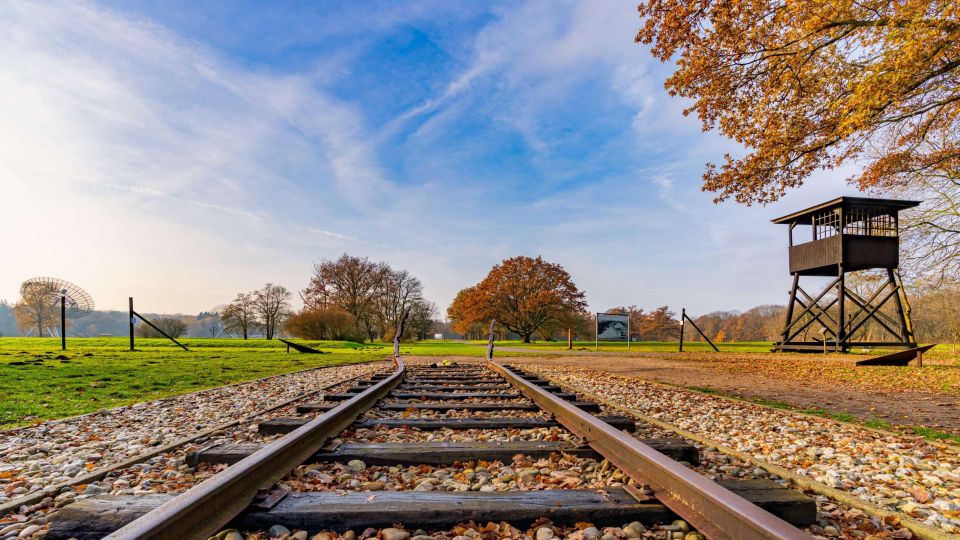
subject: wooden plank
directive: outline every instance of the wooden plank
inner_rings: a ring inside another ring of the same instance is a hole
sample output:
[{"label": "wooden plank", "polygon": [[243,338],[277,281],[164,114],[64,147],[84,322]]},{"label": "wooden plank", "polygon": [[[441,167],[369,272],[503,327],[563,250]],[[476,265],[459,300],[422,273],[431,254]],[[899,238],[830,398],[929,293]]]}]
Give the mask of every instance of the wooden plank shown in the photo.
[{"label": "wooden plank", "polygon": [[634,520],[650,524],[670,520],[674,515],[657,501],[640,503],[620,487],[604,494],[589,490],[559,490],[516,492],[385,492],[367,493],[361,492],[333,493],[329,492],[291,493],[270,511],[248,512],[238,518],[237,525],[243,530],[265,529],[276,523],[283,523],[286,527],[310,530],[339,530],[387,527],[402,522],[408,528],[439,529],[470,521],[481,523],[507,521],[516,527],[525,528],[538,519],[547,518],[556,524],[572,524],[578,522],[592,522],[599,526],[617,525]]},{"label": "wooden plank", "polygon": [[296,411],[303,414],[311,413],[326,412],[340,405],[336,403],[325,403],[321,402],[319,403],[310,403],[298,405]]},{"label": "wooden plank", "polygon": [[905,351],[901,351],[881,356],[867,359],[856,362],[856,366],[905,366],[928,350],[934,347],[937,344],[933,344],[925,346],[909,349]]},{"label": "wooden plank", "polygon": [[397,391],[395,390],[387,397],[401,399],[437,399],[452,400],[482,398],[489,398],[498,399],[496,398],[510,399],[523,397],[520,393],[505,393],[501,394],[489,392],[471,392],[465,393],[437,392],[415,392]]},{"label": "wooden plank", "polygon": [[[561,425],[553,419],[535,418],[524,418],[497,417],[491,418],[406,419],[400,418],[388,418],[372,420],[362,420],[353,425],[359,428],[373,428],[379,425],[386,427],[407,427],[424,430],[434,430],[447,428],[456,430],[475,429],[530,429],[548,427],[556,427]],[[306,423],[309,419],[303,418],[278,417],[261,422],[258,427],[259,433],[264,435],[281,434],[288,433]],[[610,424],[617,429],[632,431],[636,422],[631,418],[624,416],[599,416],[600,419]]]},{"label": "wooden plank", "polygon": [[[483,411],[512,410],[535,411],[540,409],[534,404],[524,404],[488,402],[478,403],[462,403],[456,400],[452,400],[448,403],[422,403],[414,401],[401,403],[384,404],[379,406],[380,409],[385,410],[401,411],[410,409],[419,410],[433,410],[438,411],[461,410]],[[328,411],[335,407],[335,403],[318,402],[298,405],[296,411],[302,414]],[[600,406],[594,402],[574,401],[574,405],[588,411],[599,412]]]},{"label": "wooden plank", "polygon": [[74,504],[65,506],[58,511],[45,538],[49,540],[66,540],[72,538],[79,540],[97,540],[102,538],[166,502],[173,499],[174,495],[164,494],[144,494],[137,496],[103,496],[86,499]]},{"label": "wooden plank", "polygon": [[[480,523],[506,521],[523,529],[543,516],[558,524],[572,524],[578,522],[592,522],[599,526],[616,525],[635,520],[649,524],[672,521],[675,515],[656,501],[640,503],[620,487],[602,493],[590,490],[559,490],[515,492],[330,492],[290,493],[269,511],[247,511],[231,524],[241,530],[265,530],[278,522],[291,529],[322,530],[362,530],[367,527],[388,527],[400,522],[410,529],[418,527],[438,529],[450,527],[462,522],[473,521]],[[104,495],[78,501],[59,512],[46,538],[52,540],[75,538],[82,540],[98,539],[170,499],[173,495],[115,496]]]},{"label": "wooden plank", "polygon": [[[404,379],[403,384],[417,384],[421,385],[430,384],[452,384],[473,386],[476,384],[487,384],[502,383],[504,379],[488,378],[454,379],[440,378],[408,378],[410,377]],[[466,384],[468,383],[476,383],[474,384]]]},{"label": "wooden plank", "polygon": [[[645,523],[668,522],[675,517],[656,502],[638,502],[621,488],[610,488],[605,493],[589,490],[567,490],[496,492],[347,492],[291,493],[271,510],[245,513],[237,522],[239,529],[266,529],[277,522],[292,528],[312,530],[330,529],[339,530],[389,526],[401,522],[408,527],[444,528],[466,521],[505,521],[522,528],[541,517],[546,517],[559,524],[587,521],[603,526],[637,520]],[[78,501],[61,509],[56,515],[45,538],[49,540],[88,540],[99,539],[173,498],[165,494],[145,494],[136,496],[98,496]],[[718,482],[740,496],[798,527],[808,526],[816,522],[816,506],[812,498],[768,480],[740,480]]]},{"label": "wooden plank", "polygon": [[443,411],[456,410],[487,411],[513,410],[528,411],[538,411],[539,407],[531,403],[524,404],[516,403],[502,403],[494,402],[472,403],[464,403],[456,401],[452,401],[448,403],[425,403],[414,401],[408,401],[399,403],[388,403],[379,405],[377,409],[388,411],[423,410]]},{"label": "wooden plank", "polygon": [[295,343],[281,338],[277,338],[279,341],[288,345],[288,353],[290,347],[297,351],[302,353],[313,354],[329,354],[311,347]]},{"label": "wooden plank", "polygon": [[453,391],[457,390],[466,391],[499,390],[514,390],[512,386],[504,382],[505,383],[493,384],[461,385],[425,385],[401,383],[394,391],[408,391],[412,392],[433,391]]},{"label": "wooden plank", "polygon": [[773,481],[765,479],[758,480],[735,480],[719,481],[718,484],[732,491],[752,503],[777,516],[791,524],[800,527],[804,527],[815,524],[817,519],[817,511],[816,504],[814,499],[797,490],[787,488]]},{"label": "wooden plank", "polygon": [[[326,462],[347,462],[353,459],[359,459],[370,465],[415,465],[419,464],[448,465],[458,461],[483,459],[489,461],[497,460],[509,464],[515,454],[522,454],[537,458],[546,457],[555,452],[562,452],[580,457],[601,459],[598,453],[589,447],[576,447],[564,442],[528,441],[509,442],[436,442],[408,443],[345,443],[330,451],[322,451],[313,456],[312,460]],[[220,445],[188,454],[187,463],[194,467],[200,463],[221,464],[234,464],[262,447],[254,442],[249,444]],[[679,438],[641,439],[641,441],[677,461],[685,461],[695,465],[699,463],[698,451],[692,443]]]}]

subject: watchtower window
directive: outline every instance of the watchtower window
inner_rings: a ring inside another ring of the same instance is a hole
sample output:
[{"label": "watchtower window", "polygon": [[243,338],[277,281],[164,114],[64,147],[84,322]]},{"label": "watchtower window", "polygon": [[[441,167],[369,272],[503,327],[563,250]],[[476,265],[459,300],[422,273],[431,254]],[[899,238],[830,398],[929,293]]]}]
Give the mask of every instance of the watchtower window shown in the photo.
[{"label": "watchtower window", "polygon": [[826,238],[834,236],[839,233],[840,223],[840,218],[839,213],[835,210],[818,213],[813,215],[814,240]]},{"label": "watchtower window", "polygon": [[844,234],[868,236],[893,237],[898,237],[898,229],[897,218],[887,209],[872,207],[853,207],[846,210],[844,217]]}]

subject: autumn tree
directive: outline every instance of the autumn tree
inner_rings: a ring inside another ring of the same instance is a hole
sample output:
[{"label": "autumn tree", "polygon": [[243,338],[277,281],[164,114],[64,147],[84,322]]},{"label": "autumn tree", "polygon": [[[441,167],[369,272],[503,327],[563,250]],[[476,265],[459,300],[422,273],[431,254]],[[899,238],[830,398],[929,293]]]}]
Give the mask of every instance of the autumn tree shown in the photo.
[{"label": "autumn tree", "polygon": [[252,296],[254,309],[259,323],[264,331],[264,336],[269,340],[274,338],[277,330],[282,326],[283,318],[288,315],[290,310],[289,301],[291,294],[284,286],[268,283],[261,289],[253,292]]},{"label": "autumn tree", "polygon": [[506,329],[519,335],[524,343],[529,343],[532,335],[542,328],[554,324],[564,324],[577,314],[585,311],[584,293],[578,290],[568,273],[559,265],[545,261],[540,257],[534,258],[519,256],[505,260],[495,266],[480,283],[459,293],[448,311],[448,316],[457,322],[459,328],[481,325],[493,318]]},{"label": "autumn tree", "polygon": [[715,192],[718,201],[732,197],[744,203],[773,201],[817,170],[856,162],[864,168],[852,178],[861,188],[910,184],[920,173],[956,174],[960,169],[960,4],[954,0],[855,1],[851,0],[790,2],[775,0],[740,2],[725,0],[646,0],[639,5],[642,22],[635,41],[652,45],[652,54],[663,62],[675,62],[677,70],[665,83],[671,95],[692,99],[684,114],[697,113],[705,129],[717,129],[747,148],[744,157],[726,156],[723,165],[707,164],[703,188]]},{"label": "autumn tree", "polygon": [[257,315],[253,295],[252,293],[238,293],[235,299],[222,310],[219,315],[224,324],[226,330],[232,332],[240,333],[246,341],[250,332],[255,328],[257,321]]}]

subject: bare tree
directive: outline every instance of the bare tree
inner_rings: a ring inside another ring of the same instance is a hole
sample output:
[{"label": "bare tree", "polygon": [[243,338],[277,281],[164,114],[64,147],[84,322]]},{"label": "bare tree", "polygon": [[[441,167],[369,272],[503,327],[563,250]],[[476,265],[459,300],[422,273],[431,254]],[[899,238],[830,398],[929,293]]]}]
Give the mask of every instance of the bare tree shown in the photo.
[{"label": "bare tree", "polygon": [[257,322],[257,312],[255,307],[254,298],[252,293],[238,293],[236,298],[224,309],[220,316],[227,331],[241,333],[244,340],[248,339],[249,332],[254,329]]},{"label": "bare tree", "polygon": [[960,283],[960,170],[938,174],[917,175],[910,186],[896,191],[897,195],[923,200],[920,206],[901,214],[900,226],[906,258],[903,265],[912,279],[924,281],[931,285]]},{"label": "bare tree", "polygon": [[33,282],[30,287],[26,287],[20,300],[14,307],[14,314],[21,333],[26,333],[37,327],[37,337],[43,337],[45,330],[52,333],[54,329],[60,330],[60,311],[59,302],[51,302],[50,298],[59,298],[60,292],[53,283]]},{"label": "bare tree", "polygon": [[[376,308],[383,336],[396,330],[403,313],[409,311],[412,317],[416,316],[414,312],[415,306],[423,301],[422,296],[423,287],[420,281],[406,270],[396,271],[387,268],[380,283],[376,297]],[[411,330],[413,325],[411,320],[407,327]]]},{"label": "bare tree", "polygon": [[355,257],[345,254],[335,261],[325,260],[314,265],[314,273],[308,287],[299,293],[306,306],[312,308],[325,308],[333,305],[344,309],[354,317],[358,326],[365,329],[370,340],[374,339],[373,324],[376,314],[376,302],[382,282],[389,271],[389,267],[382,263],[375,263],[366,258]]},{"label": "bare tree", "polygon": [[264,332],[266,339],[273,339],[277,330],[282,324],[283,318],[290,313],[289,301],[291,294],[284,286],[267,283],[263,288],[253,293],[254,308]]}]

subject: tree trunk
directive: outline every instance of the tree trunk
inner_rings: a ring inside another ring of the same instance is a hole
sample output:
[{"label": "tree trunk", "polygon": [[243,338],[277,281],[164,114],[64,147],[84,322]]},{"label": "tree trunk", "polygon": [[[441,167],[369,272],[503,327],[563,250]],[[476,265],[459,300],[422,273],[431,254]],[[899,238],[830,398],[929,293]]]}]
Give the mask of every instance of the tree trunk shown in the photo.
[{"label": "tree trunk", "polygon": [[522,337],[522,342],[526,344],[527,344],[531,343],[530,336],[531,338],[531,334],[523,334]]}]

